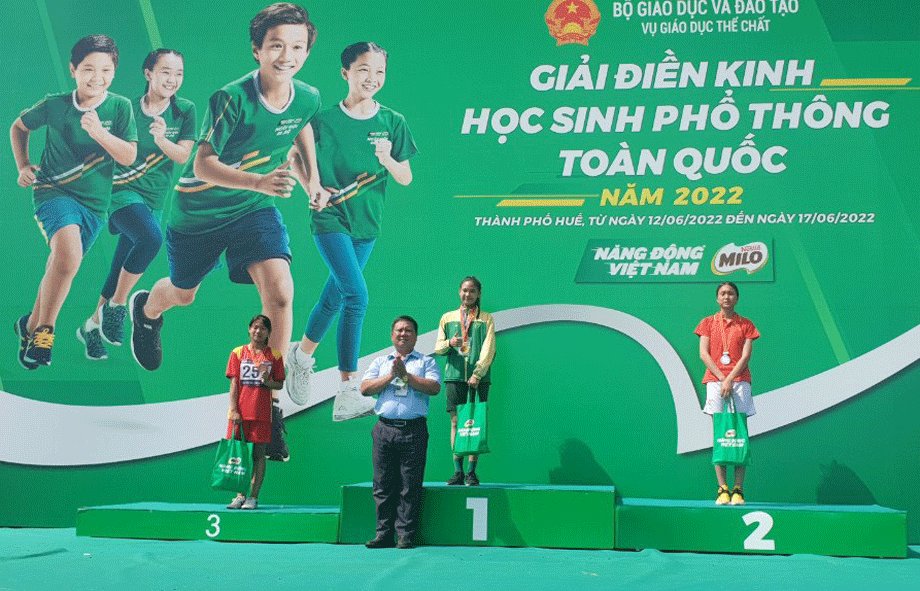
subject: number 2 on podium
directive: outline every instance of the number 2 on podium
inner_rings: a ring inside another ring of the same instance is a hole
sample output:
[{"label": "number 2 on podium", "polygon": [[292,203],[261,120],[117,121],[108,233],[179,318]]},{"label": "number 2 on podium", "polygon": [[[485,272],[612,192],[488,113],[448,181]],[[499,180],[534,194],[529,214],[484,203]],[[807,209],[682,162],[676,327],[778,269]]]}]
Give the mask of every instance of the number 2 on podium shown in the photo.
[{"label": "number 2 on podium", "polygon": [[774,524],[773,517],[767,513],[762,511],[754,511],[743,516],[743,520],[746,525],[757,523],[758,525],[744,541],[743,546],[745,550],[750,550],[775,551],[775,540],[765,538],[772,528]]},{"label": "number 2 on podium", "polygon": [[466,508],[472,511],[473,515],[472,536],[472,541],[486,541],[488,528],[488,498],[476,497],[470,497],[466,499]]}]

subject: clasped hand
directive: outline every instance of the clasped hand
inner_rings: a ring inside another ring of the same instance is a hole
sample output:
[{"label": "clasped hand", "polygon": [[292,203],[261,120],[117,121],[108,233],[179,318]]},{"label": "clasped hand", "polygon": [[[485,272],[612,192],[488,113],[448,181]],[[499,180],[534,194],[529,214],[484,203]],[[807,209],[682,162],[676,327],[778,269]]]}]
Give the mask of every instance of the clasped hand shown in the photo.
[{"label": "clasped hand", "polygon": [[391,377],[394,379],[398,378],[406,381],[408,373],[406,368],[405,363],[402,357],[397,356],[394,360],[391,371]]}]

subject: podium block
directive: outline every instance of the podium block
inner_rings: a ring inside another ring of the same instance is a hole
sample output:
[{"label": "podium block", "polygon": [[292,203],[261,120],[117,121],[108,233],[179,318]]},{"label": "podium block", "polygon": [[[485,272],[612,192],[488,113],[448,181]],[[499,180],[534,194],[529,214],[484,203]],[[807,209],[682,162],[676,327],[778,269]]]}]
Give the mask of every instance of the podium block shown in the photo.
[{"label": "podium block", "polygon": [[906,513],[878,506],[836,506],[751,503],[739,506],[717,506],[711,501],[687,501],[623,498],[616,511],[616,549],[646,549],[704,552],[770,554],[813,554],[833,556],[906,557],[907,549]]},{"label": "podium block", "polygon": [[[477,487],[451,486],[425,482],[417,543],[428,545],[505,546],[559,548],[614,549],[615,488],[611,487],[581,486],[546,486],[507,484],[485,484]],[[375,509],[371,482],[343,486],[339,539],[340,543],[363,543],[375,536]]]},{"label": "podium block", "polygon": [[137,503],[130,504],[83,508],[78,510],[76,527],[77,535],[97,537],[179,540],[204,540],[262,542],[311,542],[336,543],[337,537],[339,507],[315,506],[261,506],[255,510],[228,510],[222,505],[198,504]]}]

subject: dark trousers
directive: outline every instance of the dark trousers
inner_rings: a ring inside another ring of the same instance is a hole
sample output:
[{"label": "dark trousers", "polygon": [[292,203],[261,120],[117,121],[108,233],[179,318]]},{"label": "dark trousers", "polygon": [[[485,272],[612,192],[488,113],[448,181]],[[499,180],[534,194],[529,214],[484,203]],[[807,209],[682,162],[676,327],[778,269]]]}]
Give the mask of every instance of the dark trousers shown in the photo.
[{"label": "dark trousers", "polygon": [[151,211],[147,205],[140,203],[133,203],[114,212],[109,219],[109,227],[120,234],[107,279],[101,291],[102,296],[109,300],[114,295],[122,269],[132,274],[142,274],[154,259],[159,251],[163,240],[159,222],[155,213]]},{"label": "dark trousers", "polygon": [[380,419],[372,429],[373,449],[373,494],[376,506],[376,536],[393,536],[394,529],[398,537],[411,539],[417,531],[429,434],[426,419],[409,420],[404,426],[394,426],[386,424]]}]

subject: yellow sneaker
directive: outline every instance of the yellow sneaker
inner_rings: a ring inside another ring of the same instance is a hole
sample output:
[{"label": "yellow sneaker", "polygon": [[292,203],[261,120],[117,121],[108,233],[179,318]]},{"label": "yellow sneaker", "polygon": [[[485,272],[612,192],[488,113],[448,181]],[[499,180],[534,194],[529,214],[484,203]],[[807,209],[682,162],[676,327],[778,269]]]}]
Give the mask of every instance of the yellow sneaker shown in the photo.
[{"label": "yellow sneaker", "polygon": [[730,504],[733,505],[744,505],[745,501],[743,491],[739,486],[735,486],[732,491],[731,495]]},{"label": "yellow sneaker", "polygon": [[720,486],[718,490],[716,502],[717,505],[724,505],[729,504],[731,500],[729,488]]},{"label": "yellow sneaker", "polygon": [[24,354],[24,361],[35,366],[45,365],[46,366],[51,364],[52,349],[55,335],[53,327],[46,325],[37,327],[31,336]]}]

